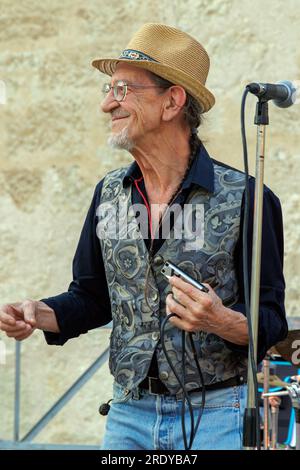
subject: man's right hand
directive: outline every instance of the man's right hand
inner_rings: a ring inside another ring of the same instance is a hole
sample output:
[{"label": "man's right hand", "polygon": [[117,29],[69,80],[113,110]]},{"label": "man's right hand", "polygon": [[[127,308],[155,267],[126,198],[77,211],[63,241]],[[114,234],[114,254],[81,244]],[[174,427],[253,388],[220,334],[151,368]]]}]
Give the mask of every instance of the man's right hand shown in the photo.
[{"label": "man's right hand", "polygon": [[36,316],[39,302],[31,300],[25,300],[24,302],[20,302],[11,304],[0,305],[0,330],[4,331],[8,337],[14,338],[17,340],[22,340],[28,338],[33,332],[36,328],[37,324],[37,320]]}]

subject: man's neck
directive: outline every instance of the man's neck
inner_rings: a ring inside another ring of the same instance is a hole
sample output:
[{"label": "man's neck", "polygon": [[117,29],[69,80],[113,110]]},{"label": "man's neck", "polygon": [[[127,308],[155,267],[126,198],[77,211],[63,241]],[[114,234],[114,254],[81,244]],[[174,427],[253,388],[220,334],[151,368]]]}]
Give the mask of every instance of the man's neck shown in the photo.
[{"label": "man's neck", "polygon": [[151,142],[143,142],[143,145],[137,146],[131,152],[133,156],[138,164],[143,176],[148,196],[152,203],[160,203],[167,202],[168,198],[176,189],[180,184],[188,166],[190,157],[189,135],[176,135],[176,138],[159,138]]}]

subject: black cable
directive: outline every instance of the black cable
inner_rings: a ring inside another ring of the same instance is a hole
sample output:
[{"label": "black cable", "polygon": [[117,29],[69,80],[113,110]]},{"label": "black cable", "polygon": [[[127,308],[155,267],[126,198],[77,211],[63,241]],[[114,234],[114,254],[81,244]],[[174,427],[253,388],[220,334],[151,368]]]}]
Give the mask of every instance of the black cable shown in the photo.
[{"label": "black cable", "polygon": [[194,430],[194,434],[196,435],[203,413],[205,405],[206,396],[206,392],[204,380],[201,368],[197,354],[195,346],[193,336],[192,338],[192,333],[189,333],[189,337],[193,354],[193,355],[196,365],[200,379],[201,384],[202,396],[201,405],[198,418]]},{"label": "black cable", "polygon": [[250,311],[250,302],[248,268],[248,246],[247,242],[248,234],[249,210],[249,180],[248,157],[247,145],[245,127],[245,106],[247,95],[250,90],[245,89],[242,97],[241,106],[241,113],[240,117],[241,121],[241,130],[243,150],[245,181],[245,187],[243,231],[243,270],[244,292],[245,307],[248,326],[249,345],[251,366],[252,366],[253,380],[255,391],[256,424],[256,445],[257,449],[260,449],[260,428],[259,424],[260,420],[259,409],[258,384],[257,379],[257,369],[254,354],[254,347],[252,323]]},{"label": "black cable", "polygon": [[[185,417],[185,401],[183,398],[182,402],[181,413],[181,422],[184,445],[185,450],[189,449],[188,448],[186,436]],[[185,337],[184,332],[183,330],[181,335],[182,361],[182,382],[185,383]],[[192,425],[191,427],[191,436],[192,434]]]},{"label": "black cable", "polygon": [[[183,383],[174,366],[170,358],[165,346],[165,327],[170,318],[175,316],[177,317],[178,315],[171,313],[164,318],[161,325],[161,342],[162,348],[166,357],[166,359],[180,386],[182,390],[185,399],[188,405],[189,412],[191,421],[191,423],[194,423],[194,419],[192,406],[190,398],[186,390],[185,384]],[[189,446],[187,446],[186,437],[185,435],[185,450],[190,450]],[[190,433],[193,434],[193,428]]]},{"label": "black cable", "polygon": [[[203,376],[201,368],[197,354],[193,338],[192,333],[188,333],[191,345],[194,360],[196,364],[197,369],[200,379],[200,387],[202,391],[202,395],[201,404],[199,415],[195,426],[194,421],[194,412],[193,415],[193,420],[191,423],[191,433],[189,446],[187,450],[191,449],[194,440],[203,414],[205,403],[205,396],[206,392],[205,387]],[[186,333],[183,329],[182,334],[182,360],[183,382],[185,383],[186,376],[185,375],[185,349],[186,351],[185,344]],[[182,403],[182,426],[184,437],[185,439],[185,400]],[[186,393],[193,393],[193,390],[191,390]],[[192,408],[193,406],[192,402],[191,404]]]},{"label": "black cable", "polygon": [[[161,340],[162,348],[166,357],[166,359],[178,382],[183,392],[184,397],[182,403],[181,416],[183,436],[185,450],[191,450],[196,433],[199,427],[205,406],[206,392],[204,380],[201,368],[192,336],[192,333],[189,333],[189,337],[191,345],[194,360],[199,374],[202,394],[201,405],[198,418],[195,426],[195,423],[193,406],[189,394],[193,392],[192,389],[189,393],[186,389],[185,384],[185,362],[186,364],[185,353],[186,349],[185,344],[186,332],[182,330],[182,364],[183,380],[181,380],[170,358],[165,346],[165,327],[169,319],[174,316],[178,317],[178,315],[171,313],[163,319],[161,326]],[[185,402],[187,402],[191,421],[191,431],[189,445],[187,443],[185,420]]]},{"label": "black cable", "polygon": [[[185,418],[185,399],[182,400],[181,415],[182,429],[184,442],[185,450],[189,450],[191,449],[194,438],[194,415],[192,407],[192,403],[191,406],[191,411],[192,409],[191,418],[191,427],[189,445],[187,443],[186,433]],[[185,344],[186,335],[184,330],[183,329],[181,333],[182,341],[182,374],[183,378],[182,382],[185,386],[186,380],[185,382],[186,377],[185,354],[186,349]]]}]

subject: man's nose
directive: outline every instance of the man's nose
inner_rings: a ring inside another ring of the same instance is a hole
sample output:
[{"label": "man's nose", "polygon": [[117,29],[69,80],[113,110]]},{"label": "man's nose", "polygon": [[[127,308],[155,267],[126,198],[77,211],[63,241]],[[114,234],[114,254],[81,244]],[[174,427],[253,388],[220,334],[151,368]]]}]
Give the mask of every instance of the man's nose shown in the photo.
[{"label": "man's nose", "polygon": [[119,103],[114,97],[112,90],[110,90],[105,97],[101,103],[101,110],[106,113],[108,113],[112,111],[114,109],[118,107],[119,107]]}]

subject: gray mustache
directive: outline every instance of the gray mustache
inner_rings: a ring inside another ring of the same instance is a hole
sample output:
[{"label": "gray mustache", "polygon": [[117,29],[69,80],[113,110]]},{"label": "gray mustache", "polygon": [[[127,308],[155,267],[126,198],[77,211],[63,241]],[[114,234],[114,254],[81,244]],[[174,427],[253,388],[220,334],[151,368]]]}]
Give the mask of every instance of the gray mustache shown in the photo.
[{"label": "gray mustache", "polygon": [[131,115],[128,113],[126,113],[118,111],[115,111],[111,113],[111,117],[113,118],[118,117],[116,118],[128,117]]}]

